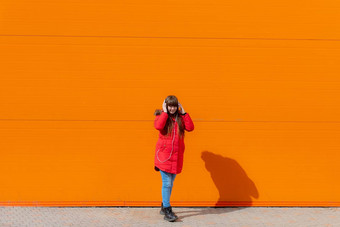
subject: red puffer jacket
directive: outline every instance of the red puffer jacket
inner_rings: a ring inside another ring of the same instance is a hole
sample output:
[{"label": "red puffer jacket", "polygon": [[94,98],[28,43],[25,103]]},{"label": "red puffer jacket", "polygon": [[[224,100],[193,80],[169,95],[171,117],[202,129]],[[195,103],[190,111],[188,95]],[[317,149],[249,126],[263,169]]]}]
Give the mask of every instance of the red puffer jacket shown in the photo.
[{"label": "red puffer jacket", "polygon": [[[178,174],[182,171],[183,163],[183,156],[185,148],[184,142],[184,138],[179,137],[179,131],[177,122],[173,119],[174,123],[173,132],[169,135],[167,135],[167,131],[164,128],[169,115],[163,111],[160,115],[156,116],[154,123],[155,128],[160,131],[158,141],[156,145],[155,162],[155,167],[161,170],[169,173]],[[185,114],[180,116],[182,120],[185,131],[194,131],[194,125],[188,113]]]}]

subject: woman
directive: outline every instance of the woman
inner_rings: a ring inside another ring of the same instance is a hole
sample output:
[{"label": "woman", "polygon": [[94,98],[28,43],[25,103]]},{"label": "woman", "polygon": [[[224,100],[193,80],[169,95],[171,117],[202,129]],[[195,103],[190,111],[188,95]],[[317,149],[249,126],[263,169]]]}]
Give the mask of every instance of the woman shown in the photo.
[{"label": "woman", "polygon": [[163,110],[156,110],[155,114],[156,116],[154,123],[155,128],[160,131],[158,141],[156,145],[155,162],[155,170],[160,171],[162,179],[162,204],[160,213],[165,215],[164,219],[171,222],[175,221],[178,217],[173,212],[170,203],[170,198],[174,180],[177,174],[181,173],[183,165],[183,156],[185,147],[184,142],[184,132],[194,130],[194,125],[188,113],[186,113],[176,97],[171,95],[166,98],[163,103]]}]

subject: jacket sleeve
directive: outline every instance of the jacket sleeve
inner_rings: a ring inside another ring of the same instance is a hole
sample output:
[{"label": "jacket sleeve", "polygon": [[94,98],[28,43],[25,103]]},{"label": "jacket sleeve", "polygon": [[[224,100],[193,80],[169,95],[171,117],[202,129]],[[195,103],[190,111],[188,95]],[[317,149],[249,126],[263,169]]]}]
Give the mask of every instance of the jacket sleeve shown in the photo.
[{"label": "jacket sleeve", "polygon": [[182,117],[184,124],[185,130],[189,131],[193,131],[194,129],[194,125],[192,120],[189,114],[188,113],[184,113],[186,114],[182,115]]},{"label": "jacket sleeve", "polygon": [[168,114],[164,112],[163,111],[160,115],[156,116],[154,123],[154,127],[158,130],[163,130],[165,126],[166,122],[168,118]]}]

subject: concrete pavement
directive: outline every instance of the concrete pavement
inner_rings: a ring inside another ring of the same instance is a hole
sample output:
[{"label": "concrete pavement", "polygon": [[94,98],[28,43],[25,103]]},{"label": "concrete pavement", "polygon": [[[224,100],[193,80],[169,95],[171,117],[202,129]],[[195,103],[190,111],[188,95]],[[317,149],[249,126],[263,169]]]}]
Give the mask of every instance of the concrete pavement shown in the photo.
[{"label": "concrete pavement", "polygon": [[45,207],[0,207],[0,227],[29,227],[42,226],[46,227],[63,226],[91,226],[95,227],[118,226],[122,226],[126,227],[133,226],[178,226],[182,227],[211,226],[230,226],[234,227],[271,226],[293,227],[298,226],[340,226],[340,208],[267,208],[261,207],[233,208],[173,208],[174,212],[180,217],[175,223],[170,223],[163,220],[163,216],[159,214],[159,208],[121,208],[81,207],[67,208]]}]

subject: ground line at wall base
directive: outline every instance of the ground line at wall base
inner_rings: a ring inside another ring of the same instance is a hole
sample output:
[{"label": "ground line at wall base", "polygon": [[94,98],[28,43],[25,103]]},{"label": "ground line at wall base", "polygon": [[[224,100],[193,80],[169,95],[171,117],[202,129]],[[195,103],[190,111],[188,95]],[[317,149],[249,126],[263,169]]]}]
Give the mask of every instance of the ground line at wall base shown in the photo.
[{"label": "ground line at wall base", "polygon": [[[221,201],[217,202],[211,201],[190,201],[186,202],[182,201],[173,201],[171,206],[178,207],[340,207],[340,201],[334,201],[336,202],[328,201]],[[161,201],[0,201],[0,206],[12,206],[35,207],[156,207],[160,206]]]}]

